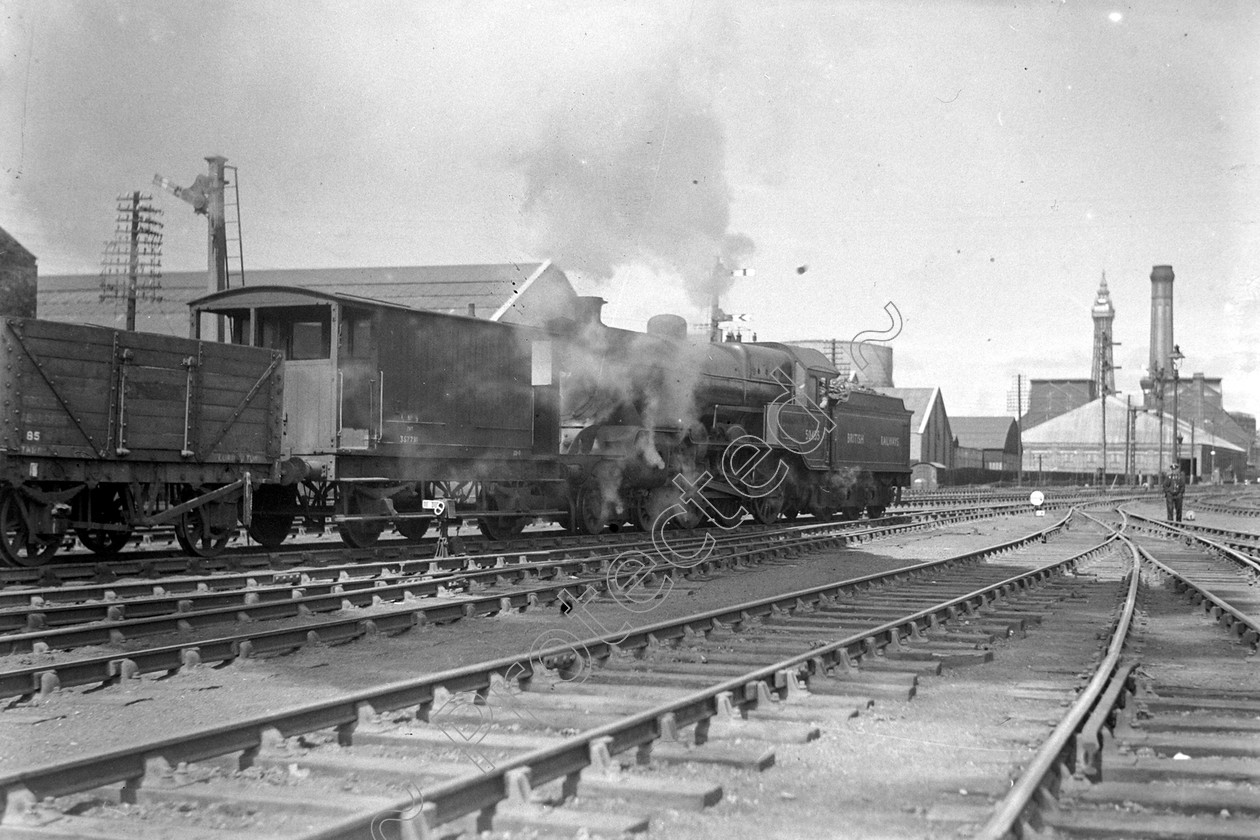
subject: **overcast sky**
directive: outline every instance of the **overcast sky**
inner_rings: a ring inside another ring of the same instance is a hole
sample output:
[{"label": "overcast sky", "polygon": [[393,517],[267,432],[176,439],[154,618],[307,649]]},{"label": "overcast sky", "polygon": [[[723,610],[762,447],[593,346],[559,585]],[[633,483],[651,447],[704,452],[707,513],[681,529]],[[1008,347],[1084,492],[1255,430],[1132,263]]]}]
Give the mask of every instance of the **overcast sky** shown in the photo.
[{"label": "overcast sky", "polygon": [[[940,385],[953,415],[1003,413],[1012,377],[1089,376],[1092,298],[1104,269],[1116,308],[1117,384],[1132,392],[1148,362],[1150,267],[1170,263],[1176,272],[1176,340],[1187,358],[1183,369],[1225,378],[1226,407],[1260,415],[1260,175],[1260,4],[1252,0],[1145,0],[1140,3],[957,0],[844,2],[544,3],[84,2],[0,0],[0,224],[37,255],[41,274],[95,273],[112,229],[116,194],[150,187],[155,172],[188,186],[215,153],[239,167],[246,268],[371,266],[555,260],[582,289],[608,298],[607,322],[638,329],[658,310],[703,320],[701,302],[717,282],[726,311],[743,314],[760,339],[841,338],[890,327],[889,301],[905,322],[893,343],[898,387]],[[166,270],[205,267],[205,222],[179,200],[163,193]],[[714,278],[717,257],[753,275]]]}]

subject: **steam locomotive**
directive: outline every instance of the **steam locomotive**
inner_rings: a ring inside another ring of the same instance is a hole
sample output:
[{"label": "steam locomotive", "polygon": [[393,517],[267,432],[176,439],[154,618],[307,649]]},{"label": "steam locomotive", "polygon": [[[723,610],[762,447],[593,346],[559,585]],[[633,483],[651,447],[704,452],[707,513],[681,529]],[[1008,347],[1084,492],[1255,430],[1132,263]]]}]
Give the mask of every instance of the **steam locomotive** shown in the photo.
[{"label": "steam locomotive", "polygon": [[[351,547],[371,547],[391,523],[407,540],[420,540],[434,519],[433,502],[444,498],[491,539],[508,539],[536,519],[551,519],[584,534],[628,524],[648,528],[669,510],[673,526],[692,527],[707,519],[731,524],[748,514],[765,523],[807,512],[816,517],[878,515],[909,482],[910,415],[899,400],[845,385],[835,368],[819,352],[786,344],[689,341],[682,318],[657,315],[642,333],[603,325],[599,298],[578,298],[571,313],[538,327],[419,310],[361,297],[298,288],[257,286],[229,289],[193,301],[189,340],[9,318],[9,333],[56,334],[55,351],[3,343],[11,360],[0,380],[13,403],[11,427],[0,430],[0,553],[10,564],[46,563],[69,530],[101,555],[117,552],[138,528],[170,522],[186,552],[209,556],[221,550],[243,522],[254,540],[270,550],[280,546],[298,520],[317,526],[332,523]],[[226,344],[201,339],[202,325],[223,318]]]}]

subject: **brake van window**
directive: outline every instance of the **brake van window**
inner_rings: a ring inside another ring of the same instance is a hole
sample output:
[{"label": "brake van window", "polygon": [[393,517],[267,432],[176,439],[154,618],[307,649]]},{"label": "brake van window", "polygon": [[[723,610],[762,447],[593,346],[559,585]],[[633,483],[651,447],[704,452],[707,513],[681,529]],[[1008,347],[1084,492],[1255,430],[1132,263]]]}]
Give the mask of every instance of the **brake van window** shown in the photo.
[{"label": "brake van window", "polygon": [[311,306],[261,311],[259,317],[263,346],[282,351],[286,360],[310,360],[330,358],[331,318],[330,306]]}]

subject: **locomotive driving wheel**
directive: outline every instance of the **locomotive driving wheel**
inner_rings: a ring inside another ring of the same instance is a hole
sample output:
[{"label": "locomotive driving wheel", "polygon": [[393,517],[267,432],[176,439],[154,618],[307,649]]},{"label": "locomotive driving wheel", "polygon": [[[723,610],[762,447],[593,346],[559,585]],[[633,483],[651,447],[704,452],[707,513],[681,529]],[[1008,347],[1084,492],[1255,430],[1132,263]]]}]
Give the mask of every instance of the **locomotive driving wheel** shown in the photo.
[{"label": "locomotive driving wheel", "polygon": [[[90,505],[91,519],[97,523],[104,524],[125,526],[127,522],[127,507],[123,491],[116,488],[98,486],[90,492]],[[132,535],[132,529],[127,527],[122,530],[98,528],[76,528],[75,533],[80,542],[93,553],[106,556],[114,555],[127,545]]]},{"label": "locomotive driving wheel", "polygon": [[684,502],[681,492],[671,484],[666,486],[655,488],[648,493],[645,502],[636,508],[638,519],[637,524],[645,531],[652,531],[659,517],[667,515],[667,519],[662,523],[663,527],[691,530],[698,526],[703,518],[700,512],[694,505]]},{"label": "locomotive driving wheel", "polygon": [[575,524],[578,531],[583,534],[592,535],[600,534],[608,524],[610,517],[610,506],[597,479],[591,478],[586,481],[578,491],[575,507]]},{"label": "locomotive driving wheel", "polygon": [[44,537],[35,532],[30,523],[37,522],[39,511],[35,509],[35,503],[27,503],[19,493],[12,490],[5,490],[0,505],[0,554],[11,565],[23,567],[33,567],[46,564],[56,552],[62,541],[61,535]]}]

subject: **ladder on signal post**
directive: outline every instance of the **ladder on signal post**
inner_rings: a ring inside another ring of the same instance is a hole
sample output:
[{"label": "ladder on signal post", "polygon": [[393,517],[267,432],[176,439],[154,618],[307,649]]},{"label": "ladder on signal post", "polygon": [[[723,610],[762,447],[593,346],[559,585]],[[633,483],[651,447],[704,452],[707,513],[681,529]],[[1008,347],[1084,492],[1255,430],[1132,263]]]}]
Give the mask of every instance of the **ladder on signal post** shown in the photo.
[{"label": "ladder on signal post", "polygon": [[226,284],[228,288],[244,285],[245,273],[243,262],[243,247],[241,227],[238,183],[239,179],[237,166],[224,165],[225,172],[231,170],[231,179],[225,178],[224,203],[224,220],[226,239]]}]

